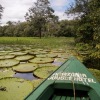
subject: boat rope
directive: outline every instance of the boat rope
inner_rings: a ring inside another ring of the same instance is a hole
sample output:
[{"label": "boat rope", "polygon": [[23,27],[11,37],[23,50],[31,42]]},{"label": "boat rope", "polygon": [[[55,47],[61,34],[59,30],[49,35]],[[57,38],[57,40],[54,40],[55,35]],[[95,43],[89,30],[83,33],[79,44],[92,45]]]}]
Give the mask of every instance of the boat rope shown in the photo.
[{"label": "boat rope", "polygon": [[75,89],[74,80],[72,80],[73,88],[74,100],[76,100],[75,95]]}]

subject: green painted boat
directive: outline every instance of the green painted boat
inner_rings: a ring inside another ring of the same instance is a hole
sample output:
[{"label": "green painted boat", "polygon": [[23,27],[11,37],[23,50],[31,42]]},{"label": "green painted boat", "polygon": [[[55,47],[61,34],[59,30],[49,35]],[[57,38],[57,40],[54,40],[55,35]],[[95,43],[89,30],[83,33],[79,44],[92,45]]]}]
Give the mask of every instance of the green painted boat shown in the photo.
[{"label": "green painted boat", "polygon": [[100,100],[100,84],[95,78],[81,62],[74,57],[69,58],[67,61],[66,61],[55,71],[45,80],[33,91],[24,99],[26,100]]}]

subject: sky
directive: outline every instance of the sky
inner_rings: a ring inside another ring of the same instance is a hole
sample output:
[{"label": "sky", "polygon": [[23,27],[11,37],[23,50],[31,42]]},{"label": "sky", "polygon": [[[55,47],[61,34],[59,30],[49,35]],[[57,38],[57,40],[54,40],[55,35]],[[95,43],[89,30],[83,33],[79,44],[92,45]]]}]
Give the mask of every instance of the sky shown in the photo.
[{"label": "sky", "polygon": [[[2,25],[6,24],[8,21],[12,21],[16,22],[21,21],[21,22],[25,21],[25,17],[24,17],[29,8],[32,7],[32,6],[36,0],[0,0],[0,4],[4,7],[4,10],[3,15],[1,21]],[[64,13],[67,8],[68,8],[72,1],[73,3],[73,0],[72,0],[49,0],[52,8],[56,11],[55,12],[54,14],[58,16],[59,16],[59,20],[70,19],[72,19],[72,16],[68,16]]]}]

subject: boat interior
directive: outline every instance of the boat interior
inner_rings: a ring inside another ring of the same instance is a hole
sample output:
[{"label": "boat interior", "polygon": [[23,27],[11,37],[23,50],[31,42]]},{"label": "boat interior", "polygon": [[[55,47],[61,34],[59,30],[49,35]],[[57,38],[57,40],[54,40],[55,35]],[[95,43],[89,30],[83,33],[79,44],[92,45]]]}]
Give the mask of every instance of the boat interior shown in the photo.
[{"label": "boat interior", "polygon": [[75,84],[75,88],[74,90],[73,85],[67,84],[66,88],[65,89],[65,84],[55,84],[51,85],[45,89],[45,90],[40,96],[38,99],[39,100],[96,100],[92,98],[96,96],[98,96],[95,91],[91,88],[87,86],[83,85],[80,84],[80,85]]}]

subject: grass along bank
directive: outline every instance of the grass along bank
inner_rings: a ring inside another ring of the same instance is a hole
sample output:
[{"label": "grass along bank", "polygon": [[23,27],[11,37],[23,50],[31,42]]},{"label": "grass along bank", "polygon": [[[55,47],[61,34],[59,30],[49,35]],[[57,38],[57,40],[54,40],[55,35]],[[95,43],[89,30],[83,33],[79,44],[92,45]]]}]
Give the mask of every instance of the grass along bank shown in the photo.
[{"label": "grass along bank", "polygon": [[[66,37],[50,37],[46,38],[48,37],[44,38],[44,37],[40,39],[41,38],[31,37],[0,37],[0,51],[7,50],[5,51],[13,49],[15,50],[18,49],[19,51],[18,47],[19,48],[21,49],[19,50],[25,50],[26,46],[27,47],[34,49],[40,48],[41,49],[61,49],[67,51],[68,49],[70,50],[70,54],[68,55],[73,55],[79,59],[80,60],[83,58],[80,56],[79,55],[76,51],[75,47],[75,43],[74,38]],[[98,74],[100,73],[99,69],[98,71],[94,69],[90,70],[96,77],[100,82],[100,77],[99,79]],[[25,48],[24,47],[25,44]]]},{"label": "grass along bank", "polygon": [[35,37],[0,37],[0,45],[33,45],[33,47],[38,48],[38,47],[41,48],[68,48],[69,46],[69,48],[74,46],[74,42],[75,44],[74,39],[75,38],[65,37],[58,37],[60,38],[56,37],[50,37],[46,38],[48,37],[44,38],[44,37],[40,39]]}]

